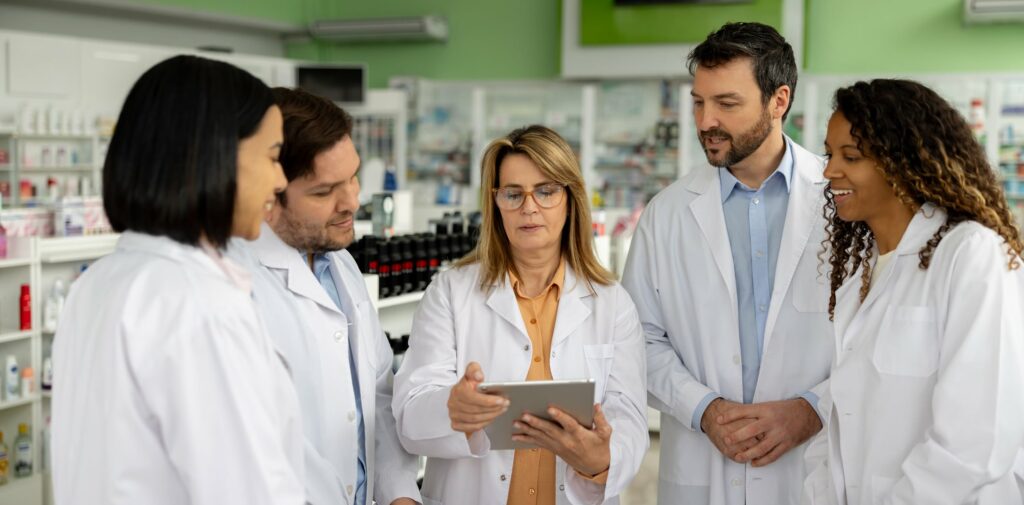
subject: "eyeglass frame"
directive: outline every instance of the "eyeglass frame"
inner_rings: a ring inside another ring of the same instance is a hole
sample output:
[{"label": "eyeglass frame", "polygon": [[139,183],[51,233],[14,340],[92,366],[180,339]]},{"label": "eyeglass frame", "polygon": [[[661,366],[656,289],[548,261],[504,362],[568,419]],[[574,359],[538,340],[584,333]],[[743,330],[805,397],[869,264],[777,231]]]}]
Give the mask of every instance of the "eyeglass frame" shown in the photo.
[{"label": "eyeglass frame", "polygon": [[550,182],[536,186],[530,191],[523,190],[524,198],[518,206],[513,208],[504,208],[498,204],[497,192],[516,186],[509,186],[494,188],[491,190],[496,206],[500,209],[511,211],[520,210],[526,201],[526,197],[532,198],[539,208],[550,209],[556,207],[563,201],[561,200],[550,206],[545,206],[536,198],[535,193],[539,188],[554,186],[561,188],[561,194],[563,199],[568,190],[568,185],[556,182]]}]

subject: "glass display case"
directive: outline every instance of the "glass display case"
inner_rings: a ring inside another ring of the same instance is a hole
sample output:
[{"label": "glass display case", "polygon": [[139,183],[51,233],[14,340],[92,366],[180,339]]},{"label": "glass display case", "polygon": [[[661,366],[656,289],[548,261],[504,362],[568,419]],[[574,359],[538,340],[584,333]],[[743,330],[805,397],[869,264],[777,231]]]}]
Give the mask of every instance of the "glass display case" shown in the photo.
[{"label": "glass display case", "polygon": [[681,82],[661,80],[657,81],[633,81],[605,82],[597,85],[595,110],[593,172],[595,179],[593,186],[597,191],[596,206],[632,208],[645,203],[655,194],[675,180],[679,175],[680,109]]}]

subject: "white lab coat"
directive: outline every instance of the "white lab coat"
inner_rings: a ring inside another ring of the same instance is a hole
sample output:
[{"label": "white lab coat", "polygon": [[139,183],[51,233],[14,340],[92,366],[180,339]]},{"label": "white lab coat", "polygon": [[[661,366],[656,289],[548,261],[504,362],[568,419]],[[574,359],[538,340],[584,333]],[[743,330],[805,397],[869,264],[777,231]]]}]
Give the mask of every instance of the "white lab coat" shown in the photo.
[{"label": "white lab coat", "polygon": [[1007,247],[996,233],[975,222],[962,222],[948,232],[934,251],[928,270],[920,270],[918,253],[945,221],[946,212],[926,204],[914,217],[887,266],[861,305],[859,269],[838,291],[835,315],[835,362],[829,386],[833,407],[828,431],[816,437],[807,456],[819,463],[806,483],[805,499],[815,504],[866,505],[870,504],[1007,505],[1023,502],[1011,467],[1024,440],[1024,270],[1008,271]]},{"label": "white lab coat", "polygon": [[[646,208],[633,238],[622,282],[636,303],[647,338],[649,404],[662,412],[658,496],[661,504],[774,505],[798,503],[804,475],[803,446],[795,448],[770,465],[760,468],[733,462],[720,453],[702,431],[692,429],[692,419],[699,402],[712,391],[733,402],[743,402],[742,375],[735,275],[722,205],[718,168],[703,167],[657,194]],[[823,160],[792,142],[794,165],[787,211],[765,331],[762,358],[754,403],[794,398],[808,390],[822,396],[830,365],[832,328],[827,316],[828,278],[820,273],[818,255],[823,237]],[[827,406],[819,402],[819,415],[827,414]]]},{"label": "white lab coat", "polygon": [[[415,315],[409,350],[395,379],[394,408],[402,443],[411,452],[429,457],[422,491],[425,505],[476,505],[506,503],[513,465],[513,451],[491,451],[486,433],[480,430],[470,438],[452,429],[447,406],[451,387],[461,379],[469,362],[479,362],[487,381],[525,381],[533,349],[515,296],[507,276],[487,292],[480,290],[479,265],[472,265],[443,272],[431,283]],[[593,378],[596,382],[595,401],[600,403],[613,431],[611,443],[611,462],[607,483],[603,486],[585,480],[559,458],[556,464],[556,500],[558,504],[614,504],[637,472],[649,443],[645,401],[643,337],[634,306],[625,291],[618,285],[595,286],[593,295],[567,264],[551,345],[550,363],[553,379]]]},{"label": "white lab coat", "polygon": [[51,456],[55,504],[151,505],[304,504],[300,419],[297,400],[285,368],[261,326],[248,290],[230,278],[203,250],[160,237],[128,232],[120,236],[116,251],[94,263],[71,287],[53,346],[54,374]]},{"label": "white lab coat", "polygon": [[254,294],[260,314],[266,322],[269,334],[291,370],[303,417],[305,440],[306,488],[312,505],[353,503],[358,476],[358,433],[354,394],[349,367],[349,349],[354,351],[359,380],[366,448],[367,501],[385,505],[402,496],[420,500],[415,478],[418,467],[416,458],[404,451],[398,440],[391,408],[392,353],[368,294],[362,275],[350,254],[345,250],[329,253],[335,283],[343,300],[351,300],[356,318],[350,321],[336,305],[314,275],[303,254],[280,239],[265,223],[259,238],[247,243],[236,241],[240,246],[239,257],[246,256],[245,248],[253,258],[247,262],[259,264],[254,272]]}]

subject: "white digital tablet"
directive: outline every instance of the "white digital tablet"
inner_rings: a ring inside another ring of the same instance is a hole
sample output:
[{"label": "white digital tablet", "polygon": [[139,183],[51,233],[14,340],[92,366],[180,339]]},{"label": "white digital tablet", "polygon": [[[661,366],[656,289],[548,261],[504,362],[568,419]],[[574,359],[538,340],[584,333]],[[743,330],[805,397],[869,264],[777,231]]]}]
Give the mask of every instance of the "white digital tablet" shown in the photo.
[{"label": "white digital tablet", "polygon": [[485,431],[489,438],[492,450],[530,449],[535,445],[512,440],[512,436],[522,432],[513,427],[513,422],[521,418],[525,412],[542,419],[551,420],[547,412],[548,406],[554,406],[570,415],[582,425],[588,428],[593,426],[594,380],[550,380],[542,381],[480,383],[478,390],[485,393],[503,395],[511,401],[508,410],[486,427]]}]

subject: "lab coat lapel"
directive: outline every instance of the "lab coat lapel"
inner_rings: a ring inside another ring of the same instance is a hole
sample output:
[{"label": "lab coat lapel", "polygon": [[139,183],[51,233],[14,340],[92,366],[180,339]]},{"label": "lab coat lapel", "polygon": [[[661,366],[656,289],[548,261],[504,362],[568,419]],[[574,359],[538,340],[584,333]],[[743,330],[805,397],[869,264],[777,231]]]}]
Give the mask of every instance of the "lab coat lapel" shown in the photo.
[{"label": "lab coat lapel", "polygon": [[560,297],[552,339],[551,348],[554,349],[578,328],[589,316],[591,311],[582,300],[583,297],[591,296],[585,281],[577,278],[571,267],[567,264],[565,268],[565,276],[563,284],[564,291]]},{"label": "lab coat lapel", "polygon": [[[857,270],[852,277],[848,277],[846,282],[837,293],[837,300],[842,292],[844,298],[850,299],[847,307],[843,307],[844,320],[851,321],[846,328],[840,328],[840,306],[836,308],[837,334],[841,336],[841,345],[846,347],[852,335],[857,335],[863,322],[863,314],[883,296],[892,280],[901,257],[906,256],[916,256],[946,220],[946,212],[927,202],[914,216],[898,245],[894,257],[886,270],[879,275],[876,285],[872,286],[863,303],[858,303],[861,284],[861,269]],[[878,254],[877,247],[875,247],[875,258]],[[851,289],[856,293],[848,293]]]},{"label": "lab coat lapel", "polygon": [[733,317],[737,312],[737,301],[734,268],[728,235],[722,206],[719,176],[719,169],[708,166],[702,169],[688,184],[688,189],[700,194],[690,203],[689,207],[704,237],[712,251],[712,256],[729,293]]},{"label": "lab coat lapel", "polygon": [[526,330],[518,304],[507,274],[506,274],[503,279],[492,285],[490,294],[487,300],[487,306],[515,328],[517,329],[520,336],[527,343],[531,343],[529,336]]},{"label": "lab coat lapel", "polygon": [[[822,163],[814,155],[792,142],[787,143],[793,150],[794,167],[790,183],[790,192],[787,208],[787,217],[784,226],[776,266],[773,291],[765,328],[763,349],[767,350],[773,335],[773,330],[802,255],[806,248],[814,226],[823,226],[825,222],[821,218],[824,203],[823,192],[826,181],[822,173]],[[805,289],[805,286],[795,286],[794,289]]]},{"label": "lab coat lapel", "polygon": [[[945,221],[946,215],[944,211],[930,204],[925,204],[913,217],[895,251],[895,255],[886,271],[880,273],[877,285],[873,286],[861,306],[861,311],[866,310],[877,301],[882,294],[886,292],[886,287],[890,282],[898,261],[900,257],[910,255],[917,256],[938,229]],[[876,247],[875,253],[877,257],[878,252]]]},{"label": "lab coat lapel", "polygon": [[252,242],[253,250],[262,265],[273,270],[283,270],[286,274],[286,285],[289,290],[298,295],[313,301],[325,309],[340,313],[340,309],[335,304],[316,278],[309,266],[298,251],[281,240],[267,224],[263,224],[259,238]]}]

